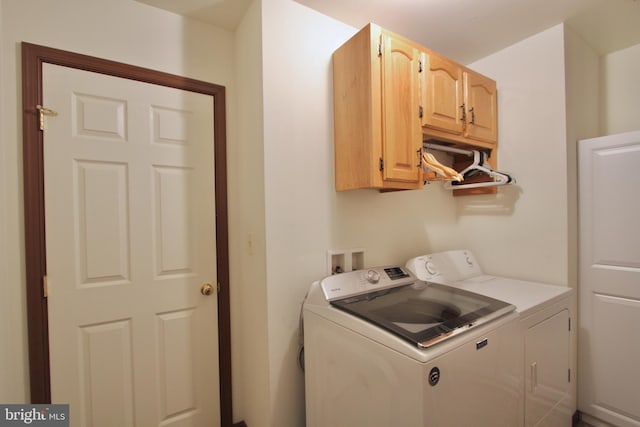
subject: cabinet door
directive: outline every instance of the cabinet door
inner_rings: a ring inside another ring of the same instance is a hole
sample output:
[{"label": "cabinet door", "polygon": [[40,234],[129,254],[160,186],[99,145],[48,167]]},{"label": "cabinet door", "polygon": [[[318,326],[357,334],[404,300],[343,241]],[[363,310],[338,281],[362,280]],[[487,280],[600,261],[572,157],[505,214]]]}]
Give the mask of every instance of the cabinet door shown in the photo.
[{"label": "cabinet door", "polygon": [[479,74],[467,70],[464,74],[466,116],[467,125],[465,131],[465,136],[469,138],[481,141],[493,143],[497,142],[497,95],[496,82]]},{"label": "cabinet door", "polygon": [[454,62],[435,54],[429,53],[424,55],[424,66],[421,90],[421,101],[423,109],[422,126],[455,134],[462,135],[464,126],[463,87],[463,72],[461,67]]},{"label": "cabinet door", "polygon": [[382,49],[382,101],[383,169],[383,180],[388,181],[397,181],[421,183],[419,166],[422,137],[419,115],[418,83],[419,73],[419,53],[417,48],[408,41],[383,32]]},{"label": "cabinet door", "polygon": [[525,340],[525,396],[525,427],[539,426],[544,419],[544,426],[570,425],[572,412],[564,406],[569,400],[569,354],[570,339],[568,310],[563,310],[551,317],[533,326],[526,331]]}]

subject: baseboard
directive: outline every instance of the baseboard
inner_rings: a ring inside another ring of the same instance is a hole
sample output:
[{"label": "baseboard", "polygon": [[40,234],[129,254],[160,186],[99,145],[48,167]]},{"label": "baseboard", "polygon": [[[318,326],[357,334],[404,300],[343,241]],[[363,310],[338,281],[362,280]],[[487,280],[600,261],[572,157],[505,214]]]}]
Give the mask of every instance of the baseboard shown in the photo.
[{"label": "baseboard", "polygon": [[581,412],[580,413],[580,418],[581,422],[590,426],[595,427],[614,427],[617,425],[602,420],[588,414]]},{"label": "baseboard", "polygon": [[572,427],[576,427],[580,421],[580,413],[577,411],[575,411],[572,418]]}]

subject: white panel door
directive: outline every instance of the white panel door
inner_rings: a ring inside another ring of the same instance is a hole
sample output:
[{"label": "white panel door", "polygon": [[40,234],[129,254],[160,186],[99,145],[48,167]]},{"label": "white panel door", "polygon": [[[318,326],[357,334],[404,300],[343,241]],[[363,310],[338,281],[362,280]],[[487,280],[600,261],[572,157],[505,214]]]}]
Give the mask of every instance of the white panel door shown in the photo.
[{"label": "white panel door", "polygon": [[578,410],[617,426],[640,426],[640,370],[637,365],[640,358],[640,334],[637,329],[640,322],[640,177],[638,170],[640,165],[640,131],[612,136],[579,141],[579,210],[580,222],[579,345]]},{"label": "white panel door", "polygon": [[203,284],[216,285],[213,116],[213,97],[49,64],[43,64],[44,105],[58,113],[58,117],[48,117],[44,137],[46,233],[51,381],[52,402],[70,404],[72,427],[219,426],[218,336],[216,291],[207,296],[200,291]]}]

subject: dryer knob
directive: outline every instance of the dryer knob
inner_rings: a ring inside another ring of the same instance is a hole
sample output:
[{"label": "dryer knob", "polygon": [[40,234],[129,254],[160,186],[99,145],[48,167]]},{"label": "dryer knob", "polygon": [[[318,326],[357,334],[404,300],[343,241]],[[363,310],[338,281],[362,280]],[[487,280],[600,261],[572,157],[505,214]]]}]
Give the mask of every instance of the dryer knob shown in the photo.
[{"label": "dryer knob", "polygon": [[428,262],[425,262],[425,268],[427,272],[431,275],[433,275],[437,274],[437,271],[434,265],[430,261],[426,261]]},{"label": "dryer knob", "polygon": [[369,283],[374,284],[378,283],[380,279],[380,275],[377,271],[373,270],[368,270],[366,274],[366,278]]}]

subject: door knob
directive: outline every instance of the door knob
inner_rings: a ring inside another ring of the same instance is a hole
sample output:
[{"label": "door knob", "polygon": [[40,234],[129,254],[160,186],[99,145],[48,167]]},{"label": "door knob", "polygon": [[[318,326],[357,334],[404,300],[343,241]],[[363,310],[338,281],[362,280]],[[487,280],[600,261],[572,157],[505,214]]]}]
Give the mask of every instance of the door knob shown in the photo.
[{"label": "door knob", "polygon": [[203,295],[208,296],[212,294],[214,290],[213,286],[211,284],[207,283],[206,283],[201,286],[201,292]]}]

